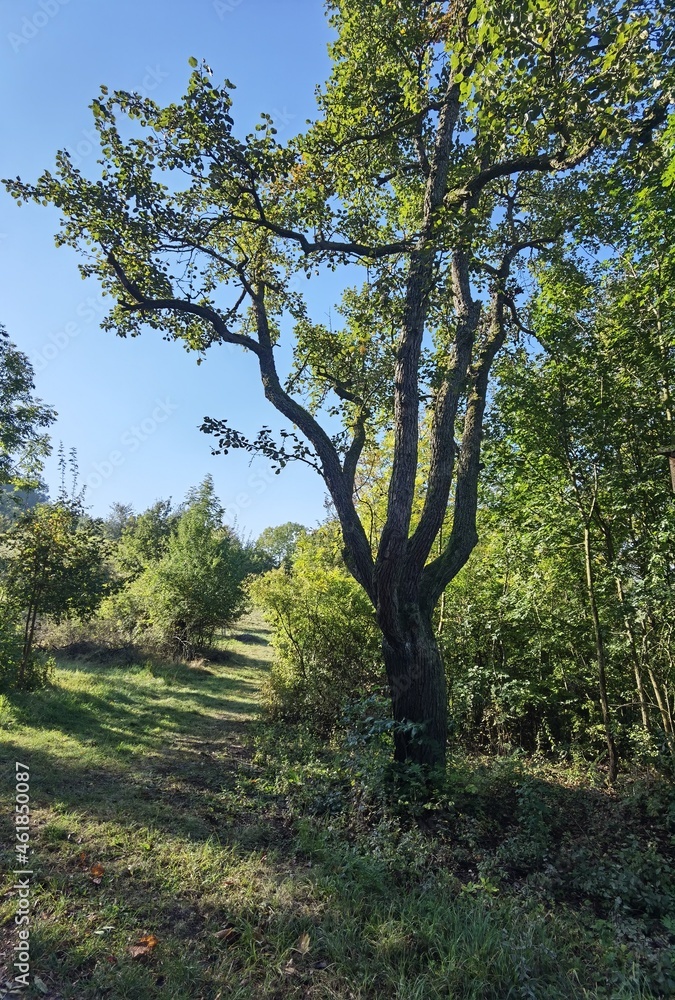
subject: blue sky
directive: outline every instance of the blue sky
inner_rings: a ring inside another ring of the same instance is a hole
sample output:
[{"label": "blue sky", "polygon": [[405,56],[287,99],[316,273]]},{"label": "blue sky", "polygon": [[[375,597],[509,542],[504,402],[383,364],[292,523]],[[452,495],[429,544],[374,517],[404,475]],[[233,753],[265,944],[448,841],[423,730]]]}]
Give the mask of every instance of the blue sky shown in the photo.
[{"label": "blue sky", "polygon": [[[34,205],[18,207],[3,190],[0,194],[0,318],[11,338],[34,362],[38,395],[56,408],[60,416],[52,431],[53,443],[76,448],[92,514],[104,516],[113,501],[131,502],[140,511],[160,496],[179,500],[210,471],[229,514],[246,533],[258,534],[265,526],[293,520],[310,525],[323,518],[325,489],[316,472],[294,464],[275,477],[264,460],[238,453],[212,458],[208,438],[197,430],[203,416],[225,417],[239,429],[252,434],[261,424],[281,425],[264,399],[252,358],[227,347],[211,348],[202,366],[178,344],[167,343],[151,331],[134,340],[123,340],[98,328],[104,306],[96,283],[81,280],[74,251],[54,247],[59,212]],[[329,73],[327,50],[330,33],[319,0],[29,0],[13,0],[0,5],[0,75],[4,97],[0,110],[0,176],[34,180],[43,169],[52,167],[56,149],[66,147],[86,174],[98,176],[89,104],[101,84],[144,92],[163,104],[181,97],[188,79],[188,57],[205,58],[217,78],[229,77],[236,85],[234,113],[239,127],[248,128],[263,110],[274,117],[281,139],[298,131],[315,112],[314,89]],[[316,319],[324,318],[331,301],[324,291],[314,295]],[[47,465],[47,480],[53,490],[58,482],[54,458]]]}]

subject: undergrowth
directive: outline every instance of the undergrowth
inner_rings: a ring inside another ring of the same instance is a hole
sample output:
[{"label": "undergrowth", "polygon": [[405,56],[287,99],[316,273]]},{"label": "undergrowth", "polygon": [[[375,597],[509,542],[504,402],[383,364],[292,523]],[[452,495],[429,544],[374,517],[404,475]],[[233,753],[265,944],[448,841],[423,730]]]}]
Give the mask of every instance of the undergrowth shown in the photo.
[{"label": "undergrowth", "polygon": [[[373,717],[319,740],[307,728],[256,720],[258,694],[269,657],[265,631],[254,620],[216,663],[97,663],[61,660],[52,685],[38,692],[6,695],[0,707],[0,772],[4,791],[0,819],[3,869],[11,873],[14,760],[30,764],[32,817],[32,986],[23,996],[73,1000],[284,1000],[450,1000],[668,998],[675,993],[672,963],[675,807],[671,785],[648,772],[622,778],[617,791],[607,792],[600,772],[543,760],[454,756],[433,789],[414,768],[398,774],[389,765],[391,731]],[[0,941],[7,987],[17,901],[13,875],[7,875],[0,907]]]}]

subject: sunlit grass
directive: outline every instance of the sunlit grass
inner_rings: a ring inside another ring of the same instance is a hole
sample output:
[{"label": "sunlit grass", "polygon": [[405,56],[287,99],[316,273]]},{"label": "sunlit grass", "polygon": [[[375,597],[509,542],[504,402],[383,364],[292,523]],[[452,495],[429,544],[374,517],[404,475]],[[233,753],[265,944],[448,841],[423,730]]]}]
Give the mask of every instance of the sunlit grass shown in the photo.
[{"label": "sunlit grass", "polygon": [[[569,915],[530,898],[506,897],[461,884],[449,869],[430,863],[424,839],[400,840],[400,855],[385,830],[381,847],[364,849],[345,829],[332,828],[330,820],[294,812],[287,790],[319,777],[330,785],[345,776],[331,773],[331,756],[299,762],[294,732],[279,730],[265,753],[253,754],[252,731],[270,653],[259,621],[245,622],[247,642],[230,641],[228,662],[183,664],[148,662],[129,667],[61,662],[52,688],[30,695],[5,697],[0,704],[3,866],[13,868],[11,815],[14,760],[30,764],[33,849],[32,972],[62,1000],[257,1000],[261,998],[324,998],[328,1000],[478,1000],[648,997],[626,953],[621,953],[606,923],[591,935]],[[8,876],[0,906],[3,950],[11,949],[16,898]],[[150,934],[158,943],[138,958],[129,951]]]}]

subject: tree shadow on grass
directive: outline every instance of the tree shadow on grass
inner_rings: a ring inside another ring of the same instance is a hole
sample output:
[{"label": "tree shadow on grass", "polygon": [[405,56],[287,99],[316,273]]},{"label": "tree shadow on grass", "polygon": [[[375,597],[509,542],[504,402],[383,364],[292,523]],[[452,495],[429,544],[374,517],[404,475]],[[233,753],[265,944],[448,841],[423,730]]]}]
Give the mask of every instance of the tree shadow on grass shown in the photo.
[{"label": "tree shadow on grass", "polygon": [[[234,996],[238,998],[373,998],[461,996],[473,1000],[525,995],[546,999],[643,996],[643,992],[611,992],[610,974],[619,976],[610,925],[583,931],[570,914],[544,916],[534,899],[512,900],[464,890],[445,876],[437,862],[411,865],[360,851],[319,824],[270,836],[272,813],[257,794],[250,793],[259,826],[248,831],[248,842],[235,830],[231,841],[221,834],[210,842],[182,824],[184,810],[205,808],[209,796],[196,783],[189,798],[176,801],[166,819],[165,832],[183,837],[192,851],[199,839],[205,851],[197,877],[185,858],[185,878],[162,881],[162,863],[131,871],[128,847],[98,859],[106,870],[101,886],[93,884],[86,864],[78,864],[78,852],[92,849],[88,840],[72,846],[69,859],[60,854],[40,859],[37,875],[46,915],[35,925],[35,972],[60,988],[66,1000],[93,1000],[100,997],[160,998]],[[149,931],[158,936],[159,947],[140,964],[129,957],[127,942]],[[130,822],[141,822],[143,803],[136,785],[121,802]],[[52,912],[52,900],[68,900],[68,934]],[[583,791],[563,790],[561,806],[577,804]],[[579,948],[586,956],[572,979],[567,970]],[[91,936],[106,923],[115,924],[110,939]],[[629,975],[631,956],[627,953],[621,959]],[[47,759],[36,761],[36,770],[48,764]],[[418,984],[414,994],[402,984]],[[88,792],[87,810],[94,805]],[[139,840],[150,835],[139,829]]]},{"label": "tree shadow on grass", "polygon": [[256,659],[238,653],[238,664],[249,673],[236,674],[196,670],[188,664],[155,662],[123,673],[114,667],[82,662],[59,665],[70,678],[63,684],[30,694],[13,694],[8,699],[13,717],[0,746],[0,766],[6,774],[15,759],[29,758],[35,804],[47,807],[56,800],[62,809],[86,811],[96,818],[147,825],[151,822],[177,834],[206,839],[219,829],[221,817],[211,801],[205,804],[199,798],[231,786],[236,772],[246,765],[246,725],[257,713],[256,696],[259,686],[252,671],[261,669]]}]

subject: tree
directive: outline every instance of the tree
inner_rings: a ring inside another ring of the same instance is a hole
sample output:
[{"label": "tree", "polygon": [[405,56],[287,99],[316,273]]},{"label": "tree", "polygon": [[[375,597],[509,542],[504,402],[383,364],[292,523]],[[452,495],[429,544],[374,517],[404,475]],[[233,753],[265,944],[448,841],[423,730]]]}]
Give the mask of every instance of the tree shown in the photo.
[{"label": "tree", "polygon": [[115,502],[111,505],[109,514],[103,523],[103,526],[106,537],[113,541],[119,541],[125,529],[129,524],[133,517],[133,505],[119,502]]},{"label": "tree", "polygon": [[[331,48],[334,71],[320,98],[320,117],[305,134],[281,146],[269,115],[242,141],[233,129],[231,84],[213,85],[208,67],[196,63],[183,101],[165,108],[140,95],[103,90],[92,106],[105,160],[100,180],[88,181],[64,151],[58,154],[56,176],[47,171],[36,183],[6,182],[13,196],[58,205],[64,220],[58,241],[84,251],[83,276],[96,275],[116,304],[103,325],[123,336],[139,334],[146,324],[202,353],[215,343],[239,345],[257,361],[266,398],[297,428],[276,445],[266,427],[253,442],[221,420],[206,419],[204,429],[216,434],[219,448],[248,447],[283,463],[293,459],[313,464],[324,478],[341,525],[346,565],[376,608],[395,720],[424,726],[425,739],[411,741],[411,727],[396,728],[395,759],[434,764],[443,761],[448,729],[444,670],[432,625],[433,607],[474,548],[482,429],[490,369],[510,330],[518,327],[524,260],[560,246],[577,221],[588,184],[618,159],[647,154],[649,141],[666,120],[672,88],[672,6],[664,1],[528,0],[514,8],[513,3],[334,0],[328,4],[337,38]],[[394,440],[386,521],[375,554],[353,503],[354,481],[364,445],[390,427]],[[360,264],[366,282],[345,292],[336,331],[312,321],[295,278]],[[417,482],[419,426],[424,415],[431,426],[431,456],[421,516],[412,532],[411,515]],[[295,369],[284,383],[273,350],[288,319],[294,322]],[[440,554],[433,550],[451,499],[454,519]],[[345,430],[332,437],[320,422],[320,411],[340,416]],[[118,126],[119,114],[140,125],[141,134],[127,140]]]},{"label": "tree", "polygon": [[132,579],[139,575],[149,564],[160,559],[167,549],[169,538],[177,523],[178,513],[172,509],[172,500],[158,500],[140,515],[126,514],[127,508],[122,508],[126,516],[115,551],[115,561],[125,579]]},{"label": "tree", "polygon": [[287,522],[280,525],[263,529],[254,546],[269,559],[274,567],[289,566],[297,546],[299,540],[306,531],[305,527],[295,522]]},{"label": "tree", "polygon": [[104,595],[107,580],[104,563],[104,543],[97,525],[82,516],[82,510],[75,504],[60,501],[56,503],[40,504],[25,512],[0,539],[0,550],[4,569],[2,583],[8,606],[17,609],[23,621],[21,657],[17,677],[18,687],[26,686],[30,679],[35,635],[39,616],[48,615],[57,621],[74,616],[87,616],[93,613]]},{"label": "tree", "polygon": [[[16,490],[36,488],[39,484],[39,473],[42,467],[42,459],[50,453],[49,439],[42,429],[52,424],[56,417],[55,411],[34,396],[34,372],[29,360],[9,339],[4,327],[0,326],[0,487],[10,486]],[[7,494],[3,489],[3,499]]]},{"label": "tree", "polygon": [[147,627],[177,655],[191,656],[196,649],[212,644],[216,629],[228,627],[242,610],[244,599],[242,581],[247,569],[246,556],[239,542],[223,522],[224,510],[216,498],[211,477],[206,477],[203,483],[188,495],[185,509],[177,520],[174,531],[168,536],[164,556],[149,564],[130,589],[142,609]]},{"label": "tree", "polygon": [[[672,683],[671,632],[664,624],[673,605],[672,568],[673,508],[657,448],[672,432],[672,349],[675,343],[668,253],[657,252],[657,273],[649,246],[647,220],[638,243],[623,236],[614,257],[589,267],[549,266],[540,274],[540,291],[531,308],[531,323],[541,346],[535,350],[532,342],[510,353],[499,365],[493,433],[502,495],[519,495],[519,517],[546,523],[558,533],[563,522],[584,577],[586,604],[594,639],[599,694],[608,749],[610,779],[616,774],[617,756],[610,707],[611,673],[618,703],[638,702],[643,729],[651,730],[649,715],[655,706],[668,744],[673,750],[673,726],[669,690]],[[634,694],[623,676],[623,664],[634,673]],[[647,689],[651,684],[656,704],[651,704]]]}]

